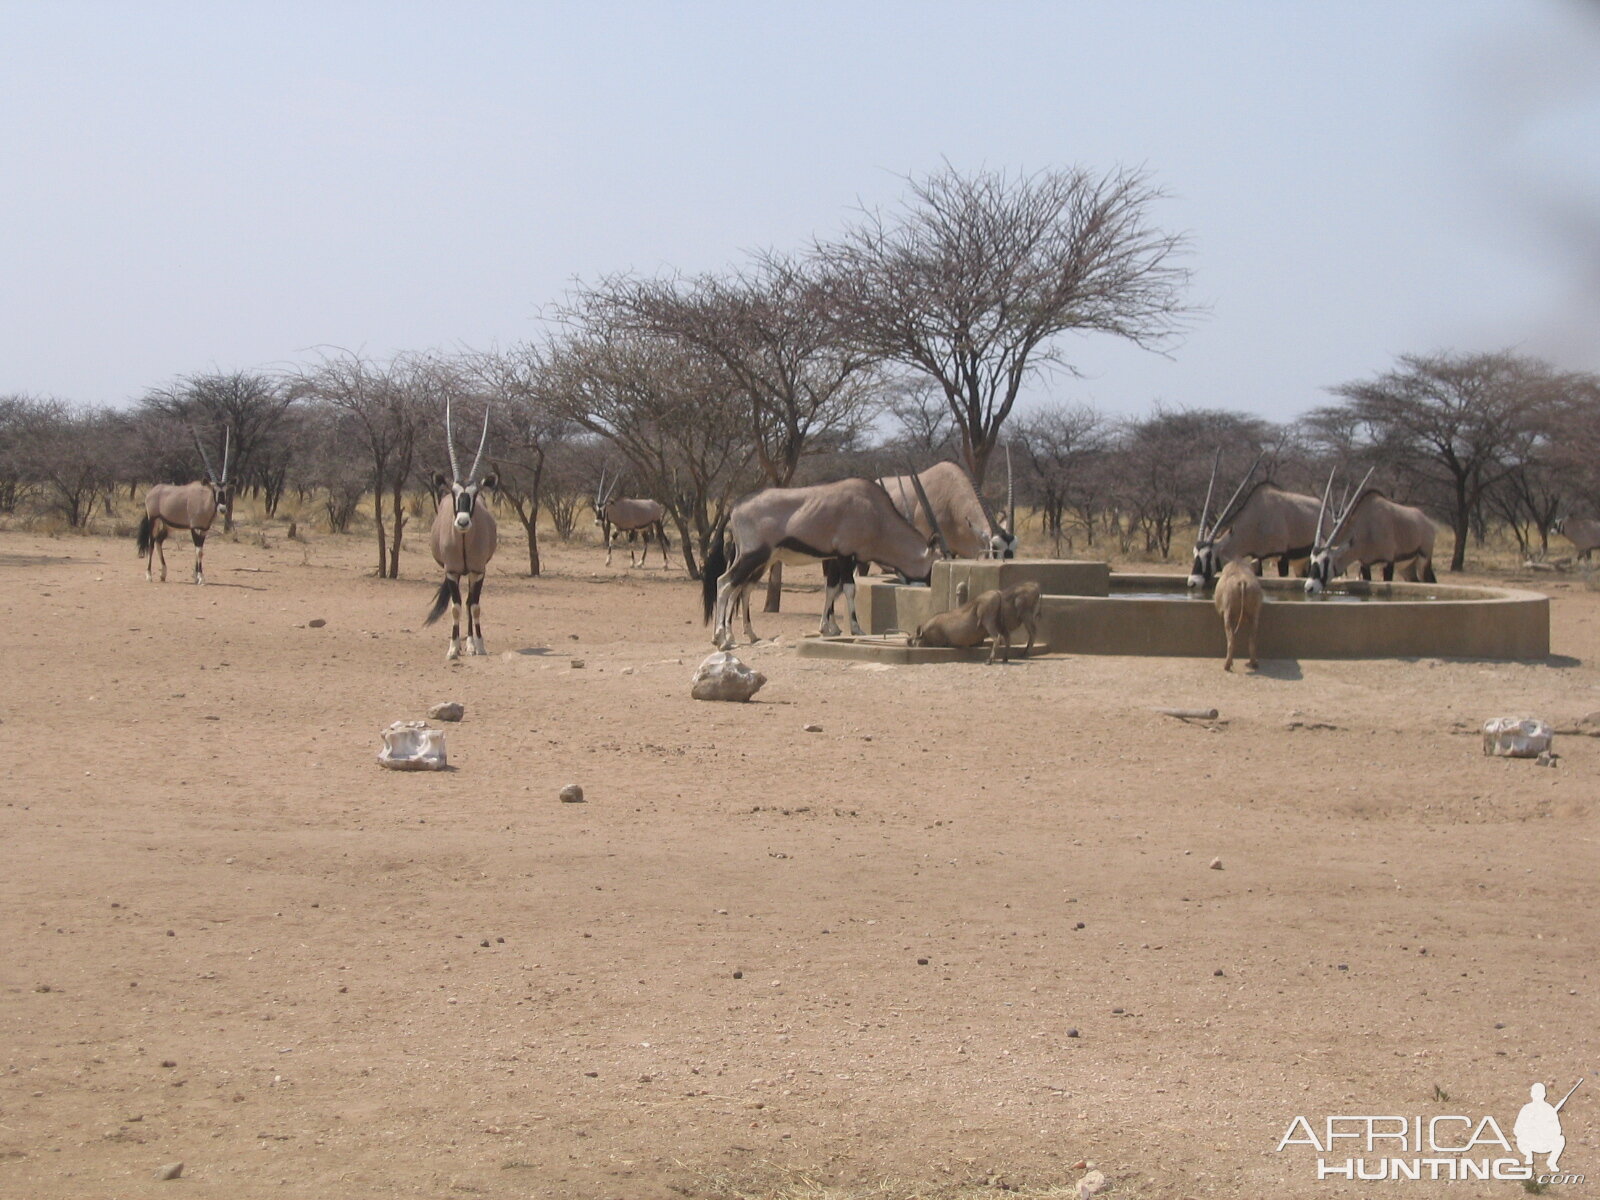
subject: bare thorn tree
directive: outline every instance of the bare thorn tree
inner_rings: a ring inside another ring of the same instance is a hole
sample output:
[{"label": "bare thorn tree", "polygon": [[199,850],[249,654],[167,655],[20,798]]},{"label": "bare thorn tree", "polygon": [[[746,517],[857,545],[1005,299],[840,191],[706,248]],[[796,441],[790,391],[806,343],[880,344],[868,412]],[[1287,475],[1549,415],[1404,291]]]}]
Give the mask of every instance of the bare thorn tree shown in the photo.
[{"label": "bare thorn tree", "polygon": [[847,332],[865,352],[925,374],[939,385],[960,434],[965,462],[979,484],[1025,380],[1044,366],[1072,370],[1060,338],[1068,332],[1103,332],[1154,350],[1169,344],[1185,311],[1178,297],[1189,271],[1175,264],[1184,240],[1151,227],[1148,210],[1160,195],[1139,172],[1117,171],[1097,179],[1082,169],[1050,171],[1023,177],[987,171],[964,176],[948,166],[926,178],[909,181],[910,197],[893,218],[870,212],[838,241],[819,250],[839,288],[837,314]]}]

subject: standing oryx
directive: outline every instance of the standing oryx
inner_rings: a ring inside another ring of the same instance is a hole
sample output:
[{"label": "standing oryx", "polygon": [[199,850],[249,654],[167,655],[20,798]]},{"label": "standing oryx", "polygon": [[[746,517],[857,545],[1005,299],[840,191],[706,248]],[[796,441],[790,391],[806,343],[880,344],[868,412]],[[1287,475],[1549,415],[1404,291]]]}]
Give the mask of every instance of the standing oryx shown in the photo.
[{"label": "standing oryx", "polygon": [[1430,583],[1437,581],[1431,565],[1436,532],[1434,524],[1421,509],[1392,502],[1378,490],[1365,488],[1371,469],[1356,490],[1355,499],[1334,517],[1331,532],[1323,539],[1324,518],[1332,483],[1332,473],[1325,490],[1317,523],[1317,541],[1305,586],[1308,594],[1319,594],[1352,563],[1359,564],[1361,579],[1370,581],[1373,564],[1383,564],[1383,581],[1393,581],[1396,565],[1403,565],[1405,579]]},{"label": "standing oryx", "polygon": [[185,485],[156,485],[146,494],[146,516],[141,521],[136,534],[138,553],[147,559],[146,580],[152,580],[152,559],[159,554],[161,563],[160,580],[165,583],[167,572],[163,544],[170,529],[189,529],[196,550],[195,583],[203,584],[203,545],[207,533],[218,513],[226,517],[231,500],[231,487],[228,481],[231,429],[226,429],[221,477],[214,471],[197,432],[190,427],[206,471],[206,480]]},{"label": "standing oryx", "polygon": [[1210,585],[1228,561],[1252,559],[1258,575],[1265,560],[1277,559],[1279,577],[1289,576],[1292,561],[1309,560],[1315,539],[1318,501],[1315,497],[1283,491],[1266,478],[1256,483],[1246,494],[1245,489],[1259,463],[1260,455],[1216,520],[1208,525],[1209,506],[1216,475],[1215,465],[1197,533],[1193,564],[1186,584],[1192,589]]},{"label": "standing oryx", "polygon": [[1590,560],[1592,551],[1600,545],[1600,522],[1592,519],[1567,516],[1557,520],[1550,526],[1550,534],[1567,536],[1577,550],[1577,558],[1581,560]]},{"label": "standing oryx", "polygon": [[[1017,546],[1014,495],[1008,479],[1010,530],[1002,525],[976,488],[967,471],[955,462],[940,462],[921,472],[917,477],[954,556],[960,558],[1015,558]],[[921,506],[910,476],[881,477],[878,482],[886,491],[902,516],[927,537],[933,535],[933,527]]]},{"label": "standing oryx", "polygon": [[479,606],[486,568],[494,554],[497,542],[496,523],[487,506],[479,503],[482,491],[498,486],[495,474],[476,481],[489,427],[489,413],[486,408],[484,426],[474,461],[464,480],[459,470],[451,428],[450,405],[447,398],[445,419],[452,478],[449,482],[438,472],[432,477],[437,499],[437,511],[430,535],[434,558],[446,574],[424,624],[429,626],[438,620],[447,606],[452,606],[453,625],[447,659],[454,660],[460,657],[461,579],[467,579],[468,655],[486,655]]},{"label": "standing oryx", "polygon": [[[734,608],[769,562],[823,563],[827,581],[821,632],[830,637],[840,632],[832,617],[833,604],[841,589],[845,594],[853,634],[862,633],[855,612],[855,563],[875,562],[898,571],[910,581],[927,581],[937,556],[928,538],[902,516],[882,487],[870,480],[852,478],[819,485],[795,488],[769,488],[740,499],[732,509],[725,531],[719,529],[703,567],[704,620],[713,622],[713,642],[719,649],[730,649],[734,643],[731,627]],[[746,636],[755,641],[747,606],[743,607]],[[730,566],[727,556],[727,542],[736,549]],[[942,542],[938,521],[933,520],[934,537]],[[920,482],[913,481],[914,490],[921,492]]]},{"label": "standing oryx", "polygon": [[[597,525],[601,526],[607,550],[606,566],[612,564],[613,532],[627,535],[630,555],[630,567],[645,565],[652,536],[659,541],[665,570],[668,566],[668,539],[664,526],[665,508],[658,501],[646,499],[615,498],[614,493],[618,480],[613,478],[611,491],[606,491],[603,469],[594,504]],[[635,541],[641,542],[635,563]]]}]

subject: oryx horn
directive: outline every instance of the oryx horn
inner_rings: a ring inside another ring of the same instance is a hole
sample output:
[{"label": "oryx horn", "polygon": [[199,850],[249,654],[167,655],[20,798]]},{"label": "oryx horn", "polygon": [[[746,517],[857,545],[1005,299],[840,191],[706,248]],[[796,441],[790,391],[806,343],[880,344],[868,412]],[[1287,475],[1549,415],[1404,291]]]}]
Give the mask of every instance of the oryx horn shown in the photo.
[{"label": "oryx horn", "polygon": [[1338,514],[1330,538],[1330,543],[1349,517],[1354,504],[1359,502],[1367,483],[1370,479],[1375,470],[1375,466],[1368,470],[1361,483],[1352,493],[1346,493],[1349,498],[1348,504],[1342,501],[1342,509]]},{"label": "oryx horn", "polygon": [[942,554],[947,558],[953,556],[919,476],[908,464],[907,471],[916,495],[929,522]]},{"label": "oryx horn", "polygon": [[487,439],[491,415],[490,406],[486,403],[483,429],[480,438],[480,443],[466,481],[469,485],[476,480]]},{"label": "oryx horn", "polygon": [[225,439],[222,474],[220,484],[225,486],[228,480],[230,469],[231,431],[231,425],[225,425]]},{"label": "oryx horn", "polygon": [[451,416],[451,400],[447,395],[445,416],[446,422],[447,445],[449,453],[449,459],[452,471],[452,482],[459,484],[461,480],[455,445],[454,446]]},{"label": "oryx horn", "polygon": [[1233,515],[1233,506],[1243,492],[1252,477],[1263,455],[1258,453],[1248,472],[1225,506],[1221,510],[1212,530],[1220,529]]},{"label": "oryx horn", "polygon": [[603,505],[603,497],[605,485],[605,480],[606,470],[603,464],[599,477],[595,497],[594,506],[597,517]]},{"label": "oryx horn", "polygon": [[1011,448],[1009,440],[1006,446],[1008,508],[1009,527],[1008,531],[1014,538],[1017,534],[1016,509],[1014,487],[1014,479]]},{"label": "oryx horn", "polygon": [[205,468],[208,480],[214,484],[219,484],[219,480],[212,466],[196,429],[191,423],[190,429]]},{"label": "oryx horn", "polygon": [[983,496],[972,474],[964,464],[958,464],[972,487],[993,536],[1000,537],[1004,532],[996,518],[990,506]]},{"label": "oryx horn", "polygon": [[1207,523],[1214,486],[1220,462],[1222,448],[1220,444],[1215,455],[1213,467],[1199,524],[1199,541],[1207,540]]},{"label": "oryx horn", "polygon": [[1337,468],[1331,470],[1322,498],[1313,544],[1314,550],[1323,547],[1322,536],[1328,501],[1331,494],[1331,488]]}]

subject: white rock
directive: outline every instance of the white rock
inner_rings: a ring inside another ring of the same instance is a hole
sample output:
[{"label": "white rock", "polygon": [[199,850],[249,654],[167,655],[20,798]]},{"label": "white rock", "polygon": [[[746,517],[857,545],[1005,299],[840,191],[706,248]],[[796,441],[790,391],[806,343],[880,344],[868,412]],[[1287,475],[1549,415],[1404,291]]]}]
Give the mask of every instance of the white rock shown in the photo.
[{"label": "white rock", "polygon": [[379,764],[387,768],[399,770],[443,770],[448,767],[444,731],[432,728],[424,721],[394,722],[382,734],[384,746],[377,756]]},{"label": "white rock", "polygon": [[692,697],[701,700],[748,701],[768,680],[765,675],[750,668],[729,651],[719,651],[708,656],[698,667],[692,679]]},{"label": "white rock", "polygon": [[1489,720],[1483,725],[1483,754],[1488,755],[1525,758],[1537,758],[1541,753],[1550,752],[1554,731],[1549,723],[1535,718],[1503,717]]},{"label": "white rock", "polygon": [[567,785],[559,790],[559,800],[564,803],[584,803],[584,789],[576,783]]},{"label": "white rock", "polygon": [[1097,1170],[1093,1170],[1080,1179],[1076,1186],[1076,1194],[1077,1200],[1086,1200],[1105,1188],[1107,1181],[1103,1173]]},{"label": "white rock", "polygon": [[460,722],[464,716],[464,706],[461,702],[452,701],[439,703],[429,707],[428,718],[451,722]]}]

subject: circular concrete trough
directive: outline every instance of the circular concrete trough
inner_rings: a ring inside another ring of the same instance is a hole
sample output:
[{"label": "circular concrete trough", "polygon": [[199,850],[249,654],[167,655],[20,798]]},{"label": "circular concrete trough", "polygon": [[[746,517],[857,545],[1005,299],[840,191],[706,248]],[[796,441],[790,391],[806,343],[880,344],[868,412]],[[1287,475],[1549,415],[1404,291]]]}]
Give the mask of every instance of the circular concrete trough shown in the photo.
[{"label": "circular concrete trough", "polygon": [[[929,587],[863,579],[858,585],[858,609],[869,638],[808,638],[799,651],[807,657],[840,657],[902,663],[963,660],[988,656],[986,649],[962,653],[921,651],[890,635],[909,632],[928,617],[986,589],[1035,578],[1045,587],[1036,652],[1220,658],[1226,649],[1220,622],[1209,595],[1188,594],[1182,575],[1111,573],[1105,564],[1015,561],[938,563]],[[1549,600],[1541,594],[1507,588],[1438,584],[1338,582],[1326,598],[1305,598],[1302,579],[1266,578],[1259,648],[1261,658],[1295,659],[1457,657],[1514,660],[1542,659],[1549,654]],[[1051,587],[1082,589],[1069,594]]]}]

